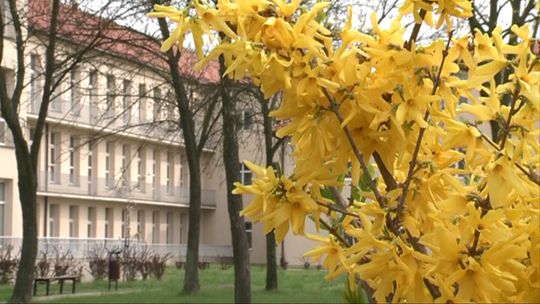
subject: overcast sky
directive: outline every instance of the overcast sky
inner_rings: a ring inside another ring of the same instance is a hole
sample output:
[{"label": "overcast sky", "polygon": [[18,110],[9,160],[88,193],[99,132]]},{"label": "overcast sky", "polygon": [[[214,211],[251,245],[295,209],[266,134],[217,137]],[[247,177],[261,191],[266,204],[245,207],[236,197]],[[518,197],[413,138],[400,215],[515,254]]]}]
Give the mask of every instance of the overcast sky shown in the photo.
[{"label": "overcast sky", "polygon": [[[130,0],[95,0],[88,1],[86,5],[81,5],[81,8],[92,11],[98,10],[108,4],[106,16],[120,15],[124,17],[115,20],[122,25],[131,27],[137,30],[159,38],[160,36],[156,20],[151,19],[145,16],[141,13],[134,15],[132,10],[128,10],[133,4],[142,1]],[[357,28],[366,31],[371,28],[370,15],[375,10],[379,19],[383,16],[383,10],[382,1],[356,0],[341,0],[339,5],[345,5],[350,4],[353,8],[353,25]],[[505,1],[505,5],[501,11],[498,19],[502,27],[506,28],[510,25],[511,17],[511,6]],[[444,31],[431,29],[424,25],[421,32],[420,39],[435,36],[445,36]],[[381,27],[385,28],[389,26],[391,22],[397,14],[397,9],[393,9],[381,22]],[[408,37],[413,26],[413,20],[412,15],[402,19],[402,23],[408,27],[404,37]],[[476,0],[475,3],[480,10],[486,10],[489,4],[490,0]],[[461,28],[458,24],[458,31],[454,37],[464,34],[468,31],[467,23],[462,21]],[[404,0],[387,0],[387,8],[395,3],[397,8]],[[192,39],[186,38],[184,47],[193,48]],[[338,16],[334,16],[330,15],[335,22],[337,17],[342,20],[347,17],[345,13]],[[62,0],[66,3],[74,0]]]}]

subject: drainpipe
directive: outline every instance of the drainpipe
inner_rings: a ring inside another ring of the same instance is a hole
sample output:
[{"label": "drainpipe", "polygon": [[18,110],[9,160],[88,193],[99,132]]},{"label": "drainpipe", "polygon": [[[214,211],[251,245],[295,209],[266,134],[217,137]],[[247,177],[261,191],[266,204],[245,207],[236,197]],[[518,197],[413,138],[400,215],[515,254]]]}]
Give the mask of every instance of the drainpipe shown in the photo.
[{"label": "drainpipe", "polygon": [[[45,125],[45,142],[46,140],[45,147],[45,174],[44,179],[45,191],[47,194],[48,190],[48,180],[49,174],[48,170],[49,156],[49,127],[47,123]],[[49,210],[48,203],[48,197],[46,194],[44,197],[44,206],[43,227],[43,236],[46,237],[47,235],[47,226],[48,228],[47,222],[48,208]],[[39,176],[38,179],[39,181]]]}]

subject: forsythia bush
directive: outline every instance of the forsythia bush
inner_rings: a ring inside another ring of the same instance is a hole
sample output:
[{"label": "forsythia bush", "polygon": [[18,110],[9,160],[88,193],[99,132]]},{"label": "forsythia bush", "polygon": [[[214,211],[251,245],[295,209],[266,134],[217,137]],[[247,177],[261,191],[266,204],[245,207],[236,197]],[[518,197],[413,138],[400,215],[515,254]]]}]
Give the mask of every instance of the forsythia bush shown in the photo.
[{"label": "forsythia bush", "polygon": [[[163,51],[182,44],[187,32],[192,34],[200,61],[199,68],[223,54],[228,68],[225,74],[235,79],[249,78],[260,87],[267,98],[282,91],[282,104],[271,116],[289,122],[278,132],[278,136],[290,136],[296,164],[292,176],[281,176],[271,167],[265,168],[246,162],[256,176],[251,186],[238,184],[235,193],[253,195],[255,200],[241,213],[264,224],[266,233],[275,229],[278,243],[291,228],[294,234],[303,234],[306,217],[314,221],[321,234],[307,237],[320,241],[320,246],[305,255],[323,259],[330,279],[348,273],[351,289],[366,285],[377,302],[540,302],[539,154],[540,66],[537,40],[533,40],[528,25],[510,28],[519,39],[516,45],[506,45],[499,27],[488,35],[479,33],[458,37],[452,35],[452,19],[472,16],[471,2],[464,0],[406,0],[389,28],[381,28],[373,14],[371,34],[353,30],[350,9],[348,21],[340,32],[332,32],[322,24],[326,3],[317,3],[310,7],[302,7],[299,0],[220,0],[216,6],[195,0],[190,7],[179,9],[157,5],[151,16],[167,18],[178,25],[162,46]],[[417,43],[416,38],[423,25],[447,31],[447,38],[424,44]],[[412,13],[416,22],[411,35],[406,40],[401,18]],[[202,51],[204,34],[219,40],[216,47],[205,56]],[[345,200],[340,195],[344,186],[353,188],[351,196]],[[502,70],[510,74],[506,82],[497,81]]]}]

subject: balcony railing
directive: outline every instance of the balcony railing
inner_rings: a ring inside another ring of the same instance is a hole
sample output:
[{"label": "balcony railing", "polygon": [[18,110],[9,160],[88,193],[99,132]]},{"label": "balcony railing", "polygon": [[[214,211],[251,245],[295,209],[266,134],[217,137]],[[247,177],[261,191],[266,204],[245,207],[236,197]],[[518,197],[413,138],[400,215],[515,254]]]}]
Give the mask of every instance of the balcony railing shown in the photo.
[{"label": "balcony railing", "polygon": [[[111,108],[103,109],[95,105],[91,106],[85,103],[78,102],[73,106],[69,100],[56,99],[55,107],[50,109],[48,113],[48,117],[56,119],[66,123],[83,124],[101,130],[109,130],[115,132],[125,132],[137,136],[142,136],[149,137],[163,141],[176,142],[181,143],[181,131],[172,123],[163,121],[158,123],[132,115],[136,112],[134,108],[126,109],[117,109]],[[39,100],[29,102],[28,113],[30,114],[37,115],[39,110]]]},{"label": "balcony railing", "polygon": [[0,117],[0,147],[3,146],[11,147],[14,145],[13,136],[7,125],[5,121],[3,121]]},{"label": "balcony railing", "polygon": [[[164,185],[154,187],[150,182],[143,185],[136,183],[126,183],[119,180],[111,180],[108,184],[106,178],[93,178],[89,184],[88,176],[70,176],[70,174],[57,174],[53,182],[51,179],[50,172],[40,171],[38,178],[38,191],[52,193],[103,197],[116,198],[122,198],[128,200],[138,200],[155,201],[180,204],[189,204],[189,188],[176,186],[169,189]],[[215,190],[203,189],[201,195],[203,207],[216,207]],[[74,184],[69,181],[76,181]]]},{"label": "balcony railing", "polygon": [[[108,250],[112,250],[125,249],[126,247],[140,249],[146,246],[155,253],[160,254],[170,253],[176,259],[183,259],[186,255],[186,244],[151,243],[141,242],[134,239],[92,238],[71,238],[49,237],[40,237],[38,240],[38,250],[44,252],[48,250],[54,255],[54,250],[59,250],[65,252],[68,250],[76,258],[83,258],[87,256],[89,251],[98,246],[103,246]],[[231,246],[210,245],[201,244],[199,248],[199,255],[203,261],[216,260],[223,257],[232,257],[232,250]],[[6,237],[0,236],[0,250],[9,246],[13,246],[14,252],[18,252],[22,244],[22,238],[16,237]]]}]

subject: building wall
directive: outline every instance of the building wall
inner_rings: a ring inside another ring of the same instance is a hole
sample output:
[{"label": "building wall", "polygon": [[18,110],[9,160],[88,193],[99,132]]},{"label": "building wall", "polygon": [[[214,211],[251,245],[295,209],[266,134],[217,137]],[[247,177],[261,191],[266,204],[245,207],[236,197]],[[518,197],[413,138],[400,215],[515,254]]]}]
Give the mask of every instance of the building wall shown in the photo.
[{"label": "building wall", "polygon": [[[180,132],[166,132],[167,124],[162,128],[153,128],[151,123],[168,118],[178,120],[176,107],[156,107],[156,98],[167,99],[170,89],[154,70],[108,53],[93,51],[89,55],[91,62],[83,62],[70,72],[55,92],[48,116],[38,161],[38,218],[39,236],[43,239],[102,239],[119,240],[129,235],[133,240],[149,243],[163,243],[186,244],[188,231],[189,177],[185,153]],[[201,159],[202,179],[202,191],[201,244],[231,248],[231,237],[227,203],[227,193],[221,151],[205,150]],[[45,50],[38,37],[31,37],[25,54],[28,67],[26,75],[26,86],[20,111],[25,133],[29,141],[37,119],[43,78],[38,75],[43,71]],[[13,147],[0,143],[0,182],[5,185],[6,195],[3,238],[21,238],[23,228],[18,196],[16,164]],[[262,135],[256,125],[245,126],[240,139],[240,158],[260,164],[265,163]],[[252,237],[251,263],[265,264],[265,238],[261,224],[253,224],[251,233]],[[288,236],[285,242],[285,254],[290,264],[301,264],[299,257],[307,248],[303,239]],[[15,70],[16,58],[12,42],[7,40],[1,68]],[[57,60],[63,60],[74,46],[63,40],[58,45]],[[290,151],[285,147],[285,173],[291,172]],[[140,151],[141,175],[139,171],[138,150]],[[244,196],[244,207],[249,203],[249,198]],[[280,153],[276,153],[275,161],[280,161]],[[205,249],[201,255],[213,253]],[[280,246],[277,251],[279,260],[281,253]]]},{"label": "building wall", "polygon": [[[115,57],[96,52],[91,62],[78,64],[76,75],[77,80],[73,87],[69,73],[59,87],[50,110],[38,160],[38,218],[39,236],[43,239],[119,239],[127,235],[140,242],[166,244],[186,244],[187,238],[189,195],[189,178],[184,148],[181,144],[180,132],[166,132],[167,126],[163,128],[152,128],[152,122],[165,119],[178,120],[176,107],[155,107],[154,100],[158,97],[155,92],[160,89],[162,99],[167,98],[169,89],[155,72],[140,65]],[[0,243],[22,237],[22,220],[18,195],[16,162],[13,145],[0,142],[0,181],[5,187],[4,217],[0,222],[3,227]],[[30,44],[25,55],[28,68],[26,75],[27,84],[22,101],[20,115],[28,141],[31,137],[39,109],[42,77],[36,76],[43,71],[45,50],[36,37],[30,37]],[[215,193],[221,185],[211,176],[203,175],[203,221],[212,214],[219,213],[226,204],[216,203],[222,198]],[[2,68],[14,70],[16,56],[8,41],[5,47]],[[201,239],[201,245],[231,245],[225,238],[205,233]],[[204,160],[210,163],[215,156],[213,151],[206,151]],[[137,214],[139,210],[144,216],[143,224],[137,225]],[[131,83],[131,90],[126,94],[124,90],[124,81]],[[139,89],[144,84],[147,95],[140,98]],[[140,153],[142,169],[140,176],[138,170],[138,149]],[[70,44],[60,44],[60,50],[69,51]],[[114,99],[109,98],[112,86],[116,87]],[[94,71],[98,71],[97,81],[89,75]],[[107,230],[105,215],[107,211],[109,215]],[[217,233],[226,234],[223,229],[217,229]],[[112,108],[114,112],[111,116],[118,119],[108,118]],[[113,86],[110,75],[115,75]],[[89,179],[89,168],[93,175]],[[107,175],[112,182],[107,182]]]}]

